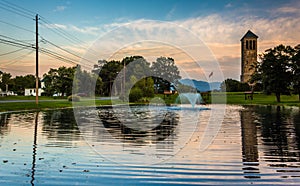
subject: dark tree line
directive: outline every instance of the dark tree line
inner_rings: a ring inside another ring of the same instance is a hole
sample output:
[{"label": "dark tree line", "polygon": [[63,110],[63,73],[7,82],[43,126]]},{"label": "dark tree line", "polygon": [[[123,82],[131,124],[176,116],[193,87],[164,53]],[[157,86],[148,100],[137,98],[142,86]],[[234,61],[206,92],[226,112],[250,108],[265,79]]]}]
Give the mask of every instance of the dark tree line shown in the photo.
[{"label": "dark tree line", "polygon": [[[43,76],[41,80],[44,86],[44,91],[43,95],[50,96],[56,95],[67,96],[80,93],[90,96],[95,94],[104,96],[115,95],[130,95],[131,100],[135,101],[143,97],[153,97],[154,93],[162,93],[166,90],[170,90],[170,87],[180,78],[179,71],[172,58],[160,57],[155,60],[151,65],[148,61],[141,56],[129,56],[131,57],[126,57],[120,61],[113,60],[111,61],[99,60],[98,63],[90,73],[80,67],[81,66],[67,67],[63,66],[56,69],[52,68],[46,73]],[[8,73],[0,72],[1,80],[0,89],[5,90],[7,85],[11,91],[17,92],[20,95],[24,95],[25,88],[35,88],[35,75],[18,76],[14,78]]]},{"label": "dark tree line", "polygon": [[221,91],[226,92],[224,91],[229,92],[236,92],[247,91],[251,90],[251,89],[248,83],[243,83],[233,79],[231,79],[230,78],[225,80],[221,83],[220,87]]},{"label": "dark tree line", "polygon": [[6,91],[7,88],[9,91],[13,91],[15,93],[19,95],[24,95],[25,89],[26,88],[33,88],[36,86],[35,83],[36,80],[34,75],[17,76],[14,78],[11,77],[13,76],[9,73],[0,71],[0,88],[2,91]]},{"label": "dark tree line", "polygon": [[[45,85],[44,90],[44,95],[51,96],[55,94],[63,96],[68,96],[72,94],[80,94],[88,96],[91,96],[95,94],[101,94],[102,90],[102,81],[99,77],[92,73],[85,71],[87,70],[82,70],[80,66],[66,67],[62,66],[57,69],[50,69],[47,73],[43,75],[43,81]],[[96,90],[92,93],[91,90]]]},{"label": "dark tree line", "polygon": [[[99,75],[102,80],[103,84],[102,88],[103,92],[103,95],[109,95],[113,92],[120,92],[124,91],[125,87],[131,87],[134,89],[132,91],[145,97],[151,97],[155,93],[162,93],[166,90],[170,90],[171,84],[176,82],[180,77],[179,71],[173,58],[159,57],[151,64],[145,60],[142,56],[131,56],[123,58],[121,61],[110,61],[100,60],[93,71],[95,73]],[[135,84],[133,88],[131,84]],[[140,80],[138,82],[135,80]],[[119,80],[117,78],[118,76]]]}]

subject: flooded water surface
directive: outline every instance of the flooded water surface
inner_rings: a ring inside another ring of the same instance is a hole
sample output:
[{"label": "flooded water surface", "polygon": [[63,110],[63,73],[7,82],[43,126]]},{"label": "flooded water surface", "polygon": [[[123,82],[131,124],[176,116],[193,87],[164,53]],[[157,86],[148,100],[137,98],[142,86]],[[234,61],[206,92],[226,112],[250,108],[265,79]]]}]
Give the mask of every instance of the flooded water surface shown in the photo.
[{"label": "flooded water surface", "polygon": [[209,106],[200,108],[172,107],[163,107],[133,106],[129,108],[117,107],[109,107],[93,109],[85,108],[74,111],[70,109],[17,113],[0,113],[0,185],[147,185],[239,185],[243,184],[278,185],[299,185],[300,181],[300,109],[293,107],[256,106],[233,106],[227,105],[224,118],[218,119],[217,115],[212,115],[213,108]]}]

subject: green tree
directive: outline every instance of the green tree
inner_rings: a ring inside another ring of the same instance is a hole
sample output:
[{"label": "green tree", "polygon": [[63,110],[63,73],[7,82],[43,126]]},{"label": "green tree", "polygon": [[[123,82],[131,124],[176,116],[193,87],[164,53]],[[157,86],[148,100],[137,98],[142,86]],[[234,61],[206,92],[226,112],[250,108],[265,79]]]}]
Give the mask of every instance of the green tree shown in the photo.
[{"label": "green tree", "polygon": [[263,88],[265,93],[275,93],[277,102],[280,102],[280,95],[289,92],[289,87],[291,84],[292,78],[292,74],[290,66],[293,52],[293,48],[289,46],[280,45],[273,48],[266,50],[260,57],[262,62],[258,62],[256,68],[256,72],[252,75],[251,81],[259,81],[263,84]]},{"label": "green tree", "polygon": [[10,89],[12,85],[12,78],[11,80],[12,75],[10,73],[2,72],[2,74],[0,74],[0,82],[1,80],[0,88],[2,91],[6,91],[6,87],[7,85],[9,90]]},{"label": "green tree", "polygon": [[[36,86],[36,79],[34,75],[28,74],[30,75],[20,76],[16,76],[16,77],[12,79],[13,83],[13,85],[12,90],[19,95],[24,95],[25,89],[26,88],[35,88]],[[39,83],[40,85],[40,82]]]},{"label": "green tree", "polygon": [[[105,62],[103,66],[99,72],[99,76],[102,80],[103,85],[102,90],[103,94],[106,95],[110,95],[112,91],[113,87],[112,87],[115,80],[118,74],[121,70],[123,66],[122,65],[120,62],[121,61],[116,61],[112,60],[114,61]],[[121,88],[117,87],[115,88],[119,88],[119,89]]]},{"label": "green tree", "polygon": [[181,78],[180,73],[177,66],[176,67],[174,59],[167,57],[169,58],[163,57],[158,57],[155,62],[152,63],[151,69],[153,73],[154,76],[152,77],[154,81],[155,91],[157,93],[161,93],[165,91],[163,90],[170,90],[171,84],[176,84],[179,78],[180,79]]},{"label": "green tree", "polygon": [[45,88],[44,89],[47,95],[52,95],[55,93],[61,93],[62,96],[67,95],[67,96],[72,94],[72,89],[74,76],[76,68],[76,66],[74,67],[70,67],[68,68],[63,66],[56,69],[50,69],[47,74],[44,74],[43,79],[45,84]]},{"label": "green tree", "polygon": [[229,92],[237,92],[246,91],[250,90],[250,85],[249,87],[248,83],[242,83],[236,80],[228,78],[229,79],[224,80],[221,84],[220,86],[221,90],[221,91],[226,92],[224,91]]},{"label": "green tree", "polygon": [[295,47],[295,53],[293,57],[291,66],[293,78],[293,88],[294,88],[296,93],[298,93],[299,97],[299,102],[300,100],[300,44],[296,46]]},{"label": "green tree", "polygon": [[[76,69],[74,81],[76,82],[72,84],[74,85],[73,90],[76,90],[72,93],[84,93],[90,96],[94,95],[99,87],[98,88],[101,78],[96,75],[97,74],[90,73],[85,70],[82,70],[80,66],[79,65]],[[98,94],[98,91],[97,92]]]}]

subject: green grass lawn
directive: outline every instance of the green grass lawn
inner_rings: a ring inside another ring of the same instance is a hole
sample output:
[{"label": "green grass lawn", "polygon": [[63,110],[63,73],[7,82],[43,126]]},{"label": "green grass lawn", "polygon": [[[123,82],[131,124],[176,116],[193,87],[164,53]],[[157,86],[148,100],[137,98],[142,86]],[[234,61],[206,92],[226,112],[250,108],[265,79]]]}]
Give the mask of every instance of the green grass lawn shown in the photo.
[{"label": "green grass lawn", "polygon": [[298,95],[292,95],[290,96],[286,95],[282,95],[281,97],[281,101],[279,104],[276,100],[276,99],[275,95],[266,95],[262,93],[255,93],[253,96],[253,100],[249,99],[245,100],[245,96],[243,92],[229,92],[225,93],[212,93],[213,98],[214,98],[213,102],[216,103],[225,103],[221,101],[221,98],[225,96],[226,98],[226,103],[229,104],[236,104],[247,105],[251,104],[270,105],[276,105],[295,106],[300,106],[300,102],[298,98]]},{"label": "green grass lawn", "polygon": [[[279,103],[276,102],[276,97],[273,95],[267,95],[260,93],[254,93],[253,100],[245,99],[244,92],[229,92],[225,93],[219,92],[213,92],[209,99],[205,101],[208,103],[211,103],[211,98],[213,98],[213,104],[232,104],[247,105],[251,104],[268,105],[296,106],[300,107],[300,102],[298,99],[298,95],[290,95],[292,96],[282,95],[281,98],[281,102]],[[34,101],[32,102],[5,102],[0,103],[0,112],[10,111],[27,110],[41,110],[46,109],[65,108],[77,106],[93,106],[112,105],[111,100],[95,100],[87,98],[82,98],[80,102],[73,104],[66,99],[49,97],[42,97],[44,96],[38,98],[41,100],[37,106]],[[164,100],[166,104],[176,104],[176,100],[179,95],[173,95],[165,96],[162,94],[154,95]],[[27,97],[23,96],[9,96],[7,97],[0,97],[0,101],[11,100],[35,100],[35,97],[31,96]],[[124,103],[120,100],[114,100],[113,104],[121,104]],[[151,98],[148,99],[151,101]]]},{"label": "green grass lawn", "polygon": [[0,105],[0,112],[10,111],[29,110],[41,110],[45,109],[66,108],[70,108],[74,106],[96,106],[107,105],[111,105],[111,100],[94,100],[86,98],[82,98],[80,102],[76,103],[75,101],[74,104],[66,99],[56,99],[49,97],[39,97],[40,102],[36,105],[35,101],[31,102],[21,102],[23,100],[35,100],[35,97],[16,96],[13,96],[9,97],[0,97],[5,99],[0,99],[1,100],[19,100],[20,102],[1,102]]},{"label": "green grass lawn", "polygon": [[[0,101],[9,100],[34,100],[37,98],[34,96],[2,96],[4,97],[0,96]],[[51,100],[62,99],[66,99],[66,97],[53,97],[41,96],[40,95],[39,100]]]}]

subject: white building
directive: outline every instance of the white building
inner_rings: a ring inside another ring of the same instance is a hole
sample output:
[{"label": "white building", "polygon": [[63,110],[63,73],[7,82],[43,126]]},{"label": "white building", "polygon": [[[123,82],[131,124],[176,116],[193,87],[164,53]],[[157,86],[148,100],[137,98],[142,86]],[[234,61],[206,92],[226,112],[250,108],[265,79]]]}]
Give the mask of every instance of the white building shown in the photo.
[{"label": "white building", "polygon": [[[25,88],[25,93],[24,91],[25,96],[36,96],[36,88]],[[43,89],[45,88],[45,84],[42,79],[41,84],[41,88],[38,89],[38,96],[42,96],[41,95],[44,91]]]},{"label": "white building", "polygon": [[[25,88],[25,96],[36,96],[36,89],[34,88]],[[41,96],[41,92],[42,93],[45,91],[43,89],[39,88],[38,91],[38,96]]]}]

